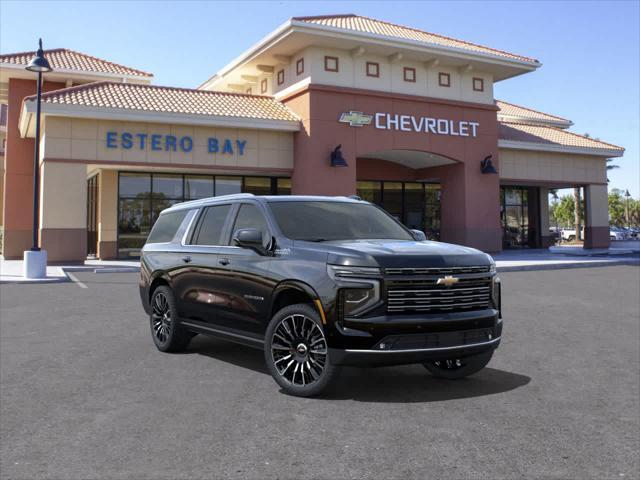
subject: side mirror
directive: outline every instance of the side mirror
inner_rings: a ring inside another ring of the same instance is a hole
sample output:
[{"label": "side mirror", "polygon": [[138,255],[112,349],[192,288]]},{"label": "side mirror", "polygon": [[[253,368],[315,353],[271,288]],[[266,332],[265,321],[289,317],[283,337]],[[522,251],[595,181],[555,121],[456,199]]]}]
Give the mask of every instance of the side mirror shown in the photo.
[{"label": "side mirror", "polygon": [[233,236],[233,242],[237,245],[241,247],[254,249],[260,251],[260,252],[264,251],[262,231],[252,228],[247,228],[245,229],[240,229],[235,232]]},{"label": "side mirror", "polygon": [[426,236],[424,232],[420,230],[412,229],[410,231],[413,237],[416,241],[425,241],[427,240]]}]

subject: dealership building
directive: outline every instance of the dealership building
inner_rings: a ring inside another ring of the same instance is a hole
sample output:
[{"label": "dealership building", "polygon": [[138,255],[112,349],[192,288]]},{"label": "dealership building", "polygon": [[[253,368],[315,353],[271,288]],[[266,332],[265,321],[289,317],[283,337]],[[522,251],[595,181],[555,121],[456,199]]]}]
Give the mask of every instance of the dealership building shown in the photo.
[{"label": "dealership building", "polygon": [[[409,227],[424,230],[429,237],[495,252],[508,248],[549,246],[548,201],[550,189],[581,187],[584,197],[585,247],[606,247],[609,243],[606,159],[623,155],[623,148],[570,132],[572,121],[494,98],[493,84],[536,70],[542,65],[535,59],[386,22],[354,15],[292,18],[194,89],[154,86],[152,74],[67,49],[44,50],[54,71],[45,75],[42,100],[40,165],[40,239],[51,261],[79,261],[91,256],[107,259],[136,256],[159,212],[172,204],[191,199],[242,192],[261,194],[357,195],[381,206]],[[36,114],[36,75],[24,69],[35,52],[0,54],[0,94],[3,146],[2,194],[3,256],[18,259],[31,247],[33,200],[33,160]]]}]

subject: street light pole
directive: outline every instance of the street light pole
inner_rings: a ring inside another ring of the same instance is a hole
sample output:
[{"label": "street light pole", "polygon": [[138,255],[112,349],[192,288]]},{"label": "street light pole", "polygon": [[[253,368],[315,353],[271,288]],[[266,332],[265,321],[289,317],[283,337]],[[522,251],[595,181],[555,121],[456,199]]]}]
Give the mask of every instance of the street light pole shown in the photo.
[{"label": "street light pole", "polygon": [[625,207],[625,217],[627,225],[627,228],[630,228],[630,224],[629,205],[629,199],[631,195],[630,194],[629,190],[627,189],[625,193],[625,200],[626,198]]},{"label": "street light pole", "polygon": [[28,251],[24,251],[24,260],[23,273],[25,278],[46,278],[47,252],[41,249],[39,243],[39,196],[40,185],[39,166],[40,144],[41,103],[42,85],[42,79],[43,73],[53,71],[44,54],[42,46],[42,41],[40,38],[38,50],[26,68],[27,71],[37,72],[37,86],[36,115],[34,155],[33,192],[33,229],[32,248]]}]

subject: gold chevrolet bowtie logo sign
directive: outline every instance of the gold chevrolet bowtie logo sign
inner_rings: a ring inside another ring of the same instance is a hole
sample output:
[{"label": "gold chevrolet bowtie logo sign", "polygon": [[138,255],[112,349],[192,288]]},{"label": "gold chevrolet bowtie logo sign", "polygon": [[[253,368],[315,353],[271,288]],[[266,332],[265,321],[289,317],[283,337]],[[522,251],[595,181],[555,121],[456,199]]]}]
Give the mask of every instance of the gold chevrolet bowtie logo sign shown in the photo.
[{"label": "gold chevrolet bowtie logo sign", "polygon": [[458,283],[459,279],[456,277],[450,276],[446,276],[437,280],[437,285],[443,285],[447,287],[451,286],[457,283]]},{"label": "gold chevrolet bowtie logo sign", "polygon": [[343,112],[339,118],[339,122],[343,123],[347,123],[353,127],[361,127],[365,125],[370,125],[373,119],[373,115],[366,114],[362,112],[358,111],[350,111],[348,112]]}]

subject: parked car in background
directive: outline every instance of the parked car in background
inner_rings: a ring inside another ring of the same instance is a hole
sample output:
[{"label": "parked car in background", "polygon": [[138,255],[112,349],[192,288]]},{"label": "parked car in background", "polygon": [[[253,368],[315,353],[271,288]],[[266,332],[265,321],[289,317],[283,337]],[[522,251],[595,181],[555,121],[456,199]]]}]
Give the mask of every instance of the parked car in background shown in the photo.
[{"label": "parked car in background", "polygon": [[[572,228],[564,228],[566,229],[562,229],[561,237],[563,241],[566,241],[571,242],[575,240],[576,240],[576,232],[575,228],[571,229]],[[582,233],[581,238],[584,238],[584,229],[582,229]]]},{"label": "parked car in background", "polygon": [[626,240],[630,238],[630,234],[624,229],[619,227],[610,227],[610,240],[613,241],[622,241]]}]

